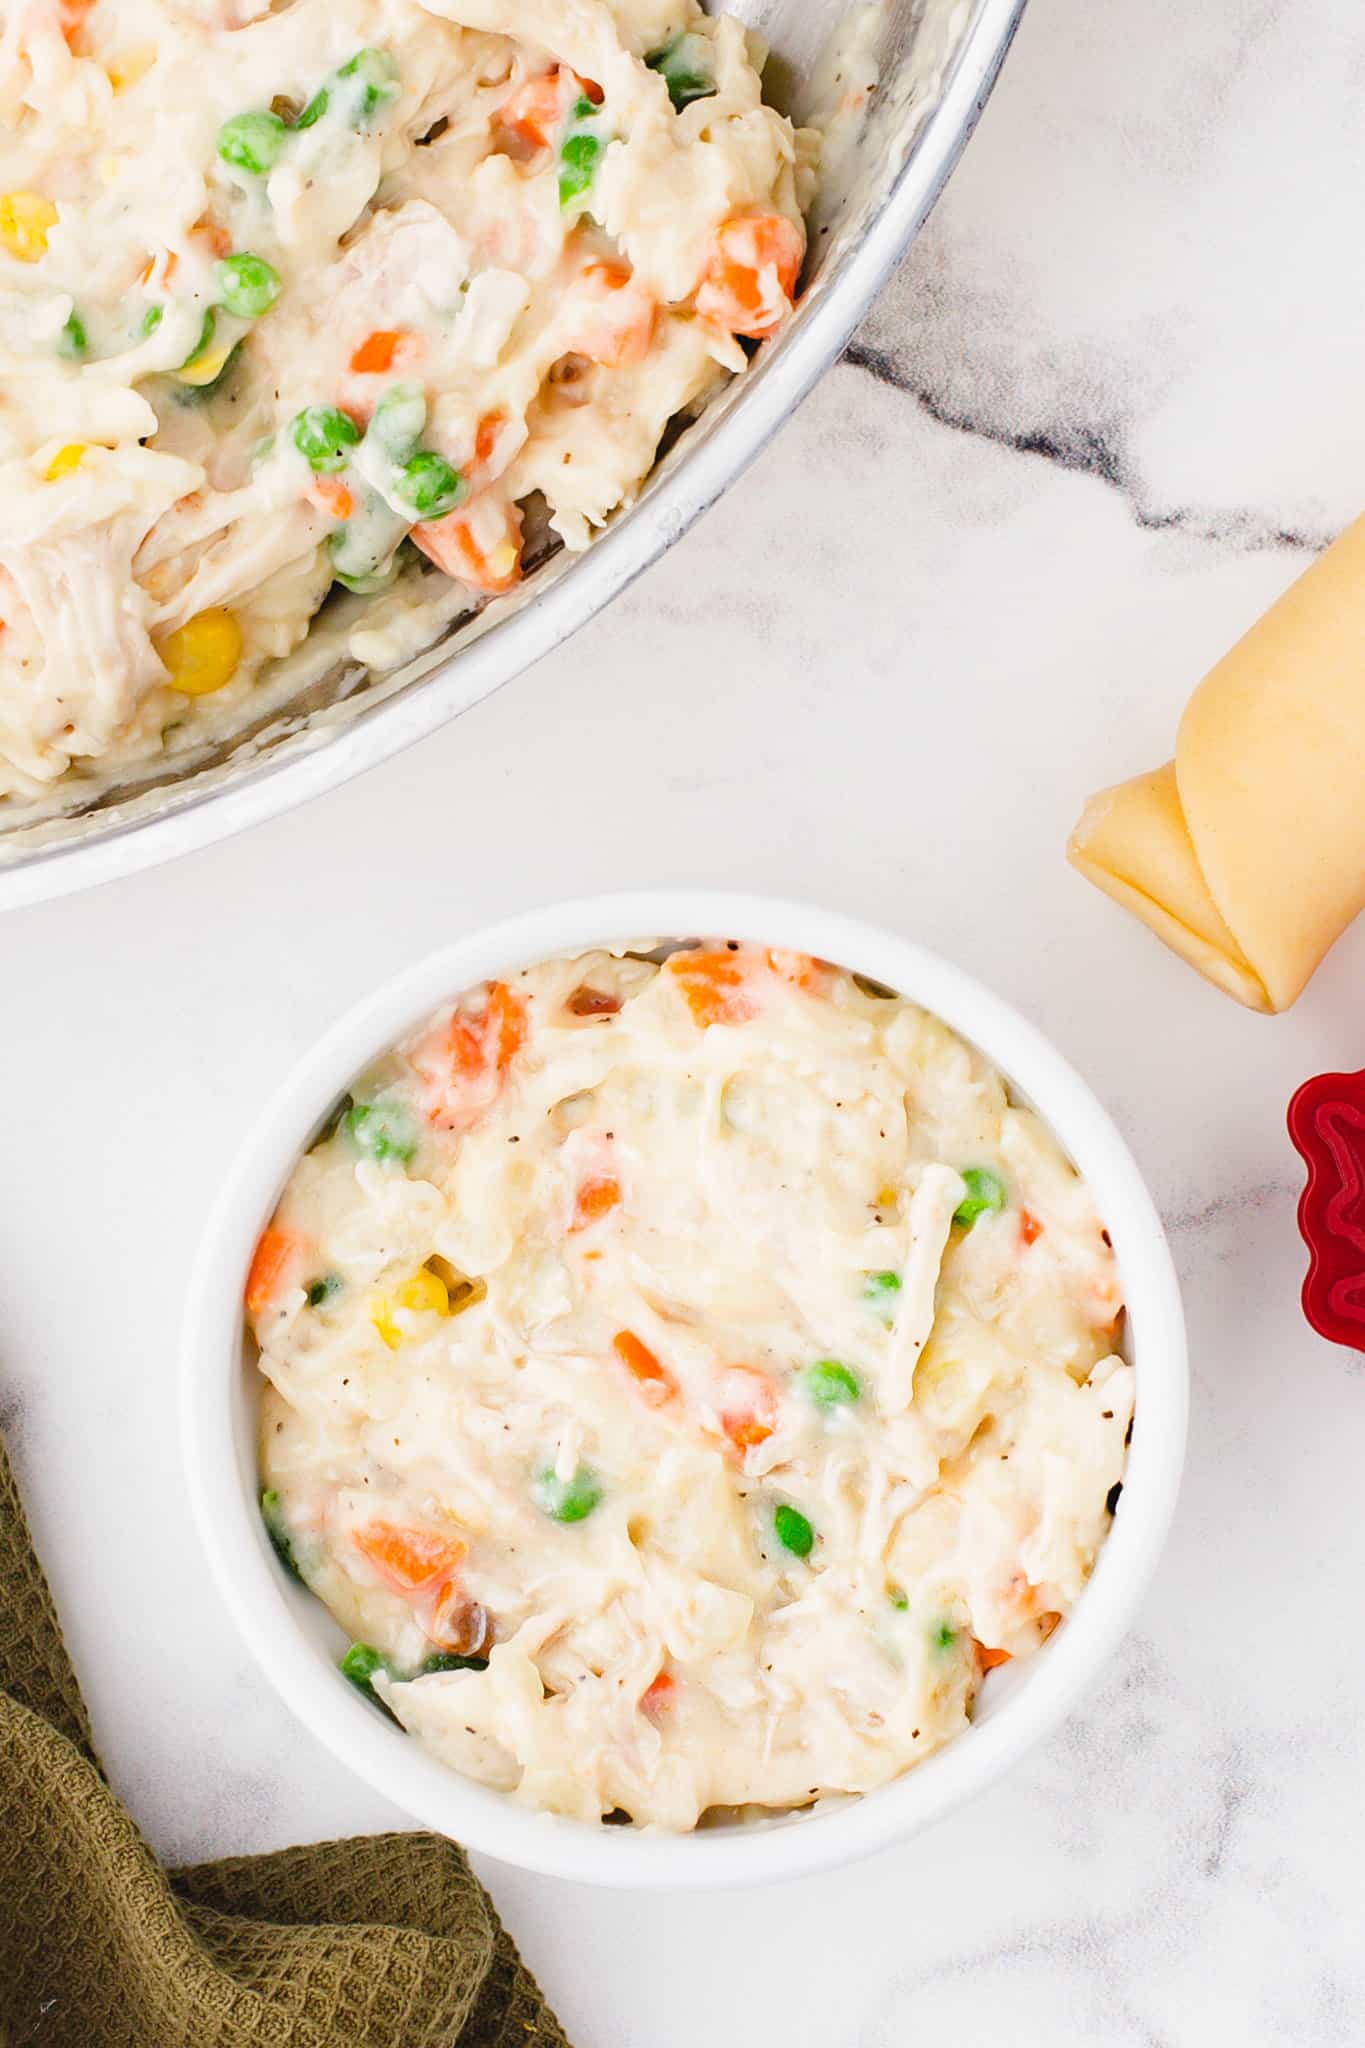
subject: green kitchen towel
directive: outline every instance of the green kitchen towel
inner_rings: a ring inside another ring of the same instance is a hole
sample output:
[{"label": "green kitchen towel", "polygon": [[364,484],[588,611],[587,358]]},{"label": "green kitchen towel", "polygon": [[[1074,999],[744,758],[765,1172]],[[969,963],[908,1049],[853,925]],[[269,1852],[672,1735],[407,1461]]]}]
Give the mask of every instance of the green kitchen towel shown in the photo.
[{"label": "green kitchen towel", "polygon": [[106,1780],[93,1748],[89,1723],[4,1450],[0,1443],[0,2042],[11,2048],[32,2042],[62,2048],[463,2048],[568,2048],[564,2035],[456,1844],[427,1834],[392,1834],[234,1858],[163,1873]]}]

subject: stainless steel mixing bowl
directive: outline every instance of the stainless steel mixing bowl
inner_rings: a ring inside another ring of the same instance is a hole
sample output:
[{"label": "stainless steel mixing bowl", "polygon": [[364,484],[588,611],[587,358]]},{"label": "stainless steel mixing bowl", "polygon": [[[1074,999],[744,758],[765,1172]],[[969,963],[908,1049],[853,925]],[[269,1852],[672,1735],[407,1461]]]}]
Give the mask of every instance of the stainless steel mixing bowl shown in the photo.
[{"label": "stainless steel mixing bowl", "polygon": [[[875,0],[872,8],[853,7],[846,21],[862,21],[876,64],[878,86],[836,174],[826,178],[816,207],[803,298],[785,328],[672,445],[633,505],[617,517],[584,555],[549,555],[514,593],[457,622],[432,649],[399,670],[373,677],[343,661],[282,708],[274,703],[225,739],[152,761],[141,778],[92,796],[72,779],[55,793],[67,808],[36,818],[0,804],[0,908],[70,891],[175,856],[276,814],[382,760],[456,716],[565,639],[677,539],[747,465],[838,354],[937,198],[980,112],[1014,32],[1025,0]],[[773,53],[765,78],[772,98],[797,113],[846,6],[840,0],[728,0],[728,7],[768,39]]]}]

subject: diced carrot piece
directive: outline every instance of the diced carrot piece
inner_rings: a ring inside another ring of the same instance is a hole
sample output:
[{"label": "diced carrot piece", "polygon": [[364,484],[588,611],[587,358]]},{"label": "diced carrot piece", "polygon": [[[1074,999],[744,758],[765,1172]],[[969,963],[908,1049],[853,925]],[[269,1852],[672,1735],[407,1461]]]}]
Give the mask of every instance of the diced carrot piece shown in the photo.
[{"label": "diced carrot piece", "polygon": [[255,1248],[246,1281],[245,1298],[247,1309],[253,1313],[261,1312],[283,1287],[289,1270],[309,1250],[309,1240],[300,1234],[282,1229],[272,1224],[262,1234]]},{"label": "diced carrot piece", "polygon": [[677,1689],[677,1681],[668,1671],[660,1671],[642,1694],[638,1703],[640,1711],[656,1722],[665,1718]]},{"label": "diced carrot piece", "polygon": [[352,354],[349,367],[353,373],[372,375],[386,373],[394,367],[400,356],[406,359],[420,355],[422,348],[420,337],[398,330],[378,330],[365,337]]},{"label": "diced carrot piece", "polygon": [[990,1670],[1011,1661],[1012,1653],[1000,1648],[991,1648],[973,1637],[973,1643],[978,1667],[983,1675]]},{"label": "diced carrot piece", "polygon": [[641,362],[647,356],[654,329],[657,307],[654,297],[637,279],[628,265],[597,260],[586,265],[565,296],[565,316],[569,349],[605,367],[621,367]]},{"label": "diced carrot piece", "polygon": [[724,949],[715,951],[694,951],[675,954],[668,961],[668,970],[677,980],[695,1022],[703,1029],[716,1023],[733,1024],[748,1020],[758,1013],[750,988],[751,964],[745,955]]},{"label": "diced carrot piece", "polygon": [[198,239],[202,241],[215,258],[226,257],[232,251],[232,239],[230,233],[207,214],[200,217],[190,232]]},{"label": "diced carrot piece", "polygon": [[467,1546],[444,1532],[400,1526],[384,1520],[375,1520],[354,1531],[353,1544],[391,1588],[407,1593],[421,1591],[438,1580],[447,1580],[462,1562]]},{"label": "diced carrot piece", "polygon": [[494,1072],[501,1073],[524,1042],[526,1031],[526,1000],[501,981],[489,982],[483,1012],[472,1016],[457,1010],[452,1016],[448,1038],[452,1064],[459,1073],[479,1072],[491,1066]]},{"label": "diced carrot piece", "polygon": [[1026,1247],[1032,1245],[1044,1232],[1044,1224],[1030,1211],[1022,1208],[1019,1219],[1019,1234],[1022,1245]]},{"label": "diced carrot piece", "polygon": [[346,521],[351,517],[355,509],[354,495],[339,476],[320,474],[311,477],[307,490],[310,500],[337,521]]},{"label": "diced carrot piece", "polygon": [[468,1550],[463,1541],[444,1531],[396,1525],[385,1520],[374,1520],[353,1533],[354,1546],[391,1590],[412,1599],[428,1638],[442,1647],[469,1656],[484,1648],[489,1634],[488,1619],[481,1605],[469,1597],[457,1576]]},{"label": "diced carrot piece", "polygon": [[1102,1333],[1113,1336],[1117,1331],[1125,1309],[1117,1273],[1111,1264],[1107,1270],[1093,1276],[1085,1287],[1083,1307],[1090,1324]]},{"label": "diced carrot piece", "polygon": [[613,1348],[623,1363],[639,1383],[661,1400],[670,1398],[678,1392],[677,1382],[673,1375],[644,1343],[628,1329],[616,1333],[613,1339]]},{"label": "diced carrot piece", "polygon": [[618,1181],[612,1176],[597,1176],[585,1180],[577,1190],[573,1218],[569,1227],[571,1231],[580,1231],[606,1215],[621,1203],[621,1189]]},{"label": "diced carrot piece", "polygon": [[150,285],[160,266],[160,282],[164,285],[169,285],[178,268],[178,253],[172,249],[159,253],[149,255],[139,271],[137,280],[142,286]]},{"label": "diced carrot piece", "polygon": [[488,987],[487,1014],[490,1021],[490,1039],[497,1071],[502,1072],[525,1042],[527,1027],[525,998],[500,981],[492,981]]},{"label": "diced carrot piece", "polygon": [[737,1366],[728,1368],[724,1376],[718,1410],[723,1430],[730,1443],[741,1453],[771,1437],[777,1425],[779,1408],[777,1388],[768,1376],[754,1368]]},{"label": "diced carrot piece", "polygon": [[525,1040],[527,1028],[526,999],[503,982],[490,982],[481,1014],[455,1010],[443,1038],[428,1041],[414,1056],[413,1063],[428,1085],[428,1120],[442,1129],[469,1131],[495,1102],[507,1067]]},{"label": "diced carrot piece", "polygon": [[58,27],[68,47],[74,52],[81,30],[95,0],[60,0],[57,9]]},{"label": "diced carrot piece", "polygon": [[487,1066],[482,1018],[472,1019],[457,1011],[452,1018],[446,1039],[446,1050],[450,1067],[454,1074],[462,1078],[471,1078],[483,1073]]},{"label": "diced carrot piece", "polygon": [[502,410],[496,410],[481,417],[477,424],[474,455],[475,463],[481,467],[486,465],[494,450],[500,433],[508,417]]},{"label": "diced carrot piece", "polygon": [[782,214],[733,215],[717,227],[710,257],[696,293],[697,312],[733,334],[758,339],[770,333],[791,309],[805,244],[802,230]]},{"label": "diced carrot piece", "polygon": [[774,973],[797,988],[809,993],[819,992],[824,985],[828,971],[825,963],[807,954],[770,948],[767,954],[768,963]]},{"label": "diced carrot piece", "polygon": [[513,132],[532,148],[547,148],[562,119],[565,103],[561,70],[557,68],[538,77],[526,80],[504,101],[497,114],[498,125]]},{"label": "diced carrot piece", "polygon": [[445,574],[493,595],[513,587],[521,576],[521,514],[516,505],[502,505],[493,497],[480,498],[462,511],[413,527],[410,537],[419,549]]}]

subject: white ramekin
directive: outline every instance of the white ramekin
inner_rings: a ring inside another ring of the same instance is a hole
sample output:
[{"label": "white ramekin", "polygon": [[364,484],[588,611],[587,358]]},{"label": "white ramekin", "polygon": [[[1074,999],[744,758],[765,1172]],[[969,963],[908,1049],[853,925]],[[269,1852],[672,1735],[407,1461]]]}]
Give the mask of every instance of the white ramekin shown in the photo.
[{"label": "white ramekin", "polygon": [[[628,1887],[703,1888],[764,1882],[830,1867],[912,1835],[985,1786],[1084,1703],[1099,1670],[1128,1627],[1151,1579],[1175,1503],[1187,1429],[1187,1360],[1178,1287],[1158,1216],[1135,1164],[1106,1112],[1059,1054],[1021,1017],[958,969],[906,939],[822,909],[747,895],[670,889],[559,903],[472,934],[438,951],[384,986],[338,1023],[284,1080],[251,1129],[218,1199],[191,1280],[183,1340],[183,1440],[190,1492],[203,1542],[224,1597],[271,1684],[339,1759],[424,1825],[518,1866],[573,1879]],[[258,1513],[255,1435],[257,1377],[244,1352],[242,1285],[254,1244],[297,1157],[359,1070],[439,1003],[467,987],[546,957],[613,943],[691,935],[726,935],[827,958],[897,988],[974,1042],[1048,1122],[1088,1182],[1115,1244],[1128,1310],[1127,1347],[1136,1371],[1136,1420],[1122,1500],[1091,1581],[1069,1620],[1037,1655],[992,1677],[972,1728],[897,1781],[857,1800],[765,1822],[671,1836],[538,1814],[443,1767],[366,1703],[335,1667],[344,1638],[318,1601],[287,1579],[273,1557]]]}]

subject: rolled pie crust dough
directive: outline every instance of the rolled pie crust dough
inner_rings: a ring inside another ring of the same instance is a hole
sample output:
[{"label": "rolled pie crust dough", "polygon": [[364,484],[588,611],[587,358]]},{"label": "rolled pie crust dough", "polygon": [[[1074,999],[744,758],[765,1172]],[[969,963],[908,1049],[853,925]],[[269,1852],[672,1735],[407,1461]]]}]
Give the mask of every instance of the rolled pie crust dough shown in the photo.
[{"label": "rolled pie crust dough", "polygon": [[1092,797],[1067,846],[1072,864],[1226,992],[1260,1012],[1280,1012],[1294,1001],[1334,941],[1365,905],[1365,522],[1363,516],[1326,550],[1197,686],[1179,725],[1174,762]]}]

